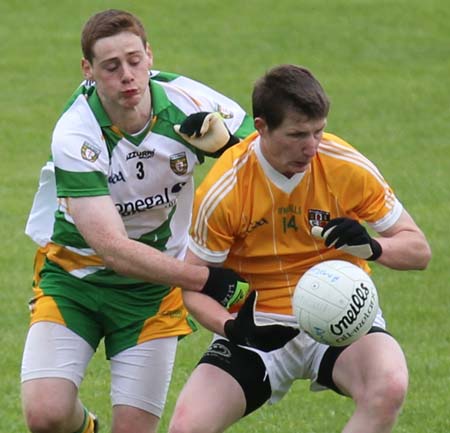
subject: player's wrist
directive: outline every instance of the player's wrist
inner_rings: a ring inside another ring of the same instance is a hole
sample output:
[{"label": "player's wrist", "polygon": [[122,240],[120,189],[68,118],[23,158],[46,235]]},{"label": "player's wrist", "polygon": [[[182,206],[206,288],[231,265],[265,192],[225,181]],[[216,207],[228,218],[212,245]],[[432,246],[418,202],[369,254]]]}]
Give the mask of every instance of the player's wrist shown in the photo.
[{"label": "player's wrist", "polygon": [[371,238],[370,242],[372,251],[372,255],[368,258],[366,259],[369,261],[376,261],[381,255],[383,250],[381,245],[376,239],[372,238]]},{"label": "player's wrist", "polygon": [[217,275],[214,267],[210,266],[204,266],[201,268],[206,269],[207,273],[207,276],[201,289],[201,293],[214,298],[217,296],[217,286],[218,282],[217,279]]},{"label": "player's wrist", "polygon": [[236,339],[235,330],[235,319],[228,319],[224,324],[224,333],[225,337],[229,339],[230,341],[234,343]]},{"label": "player's wrist", "polygon": [[232,134],[228,131],[230,135],[229,134],[229,139],[225,145],[218,150],[214,152],[204,152],[210,157],[217,158],[222,155],[225,151],[236,144],[240,142],[240,139],[236,136]]},{"label": "player's wrist", "polygon": [[218,267],[207,266],[209,273],[208,277],[201,291],[204,294],[214,299],[226,308],[229,308],[236,303],[244,299],[248,292],[249,286],[247,282],[239,275],[231,269]]},{"label": "player's wrist", "polygon": [[190,115],[180,124],[174,125],[175,132],[181,136],[186,142],[212,156],[230,146],[238,141],[237,137],[232,136],[220,114],[216,112],[197,112]]},{"label": "player's wrist", "polygon": [[238,345],[242,345],[252,347],[256,347],[253,341],[253,335],[254,329],[247,323],[245,324],[235,319],[228,319],[224,325],[224,334],[227,339],[234,344]]}]

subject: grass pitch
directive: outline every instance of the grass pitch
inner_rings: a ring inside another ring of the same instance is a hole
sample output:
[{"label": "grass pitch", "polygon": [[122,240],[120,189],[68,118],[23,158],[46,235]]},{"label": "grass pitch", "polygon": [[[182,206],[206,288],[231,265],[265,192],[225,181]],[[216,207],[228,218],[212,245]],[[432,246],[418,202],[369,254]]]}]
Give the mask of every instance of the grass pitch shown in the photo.
[{"label": "grass pitch", "polygon": [[[447,433],[450,429],[448,412],[450,381],[450,276],[448,231],[450,154],[449,71],[450,6],[439,0],[332,0],[327,2],[314,0],[256,0],[219,2],[210,0],[153,1],[48,0],[44,2],[5,0],[0,4],[2,53],[0,64],[3,85],[2,89],[0,183],[0,235],[4,242],[0,254],[0,280],[2,284],[0,310],[2,354],[0,358],[0,431],[13,433],[26,431],[21,412],[19,378],[21,354],[28,321],[27,301],[31,294],[32,264],[35,247],[22,232],[37,184],[39,169],[48,157],[52,128],[68,96],[81,80],[79,34],[84,21],[93,13],[109,7],[128,9],[143,19],[154,53],[155,69],[178,72],[206,82],[239,101],[245,108],[250,109],[250,94],[254,80],[270,67],[280,63],[297,63],[309,67],[321,81],[333,102],[327,130],[342,136],[374,161],[394,188],[398,196],[428,236],[434,253],[431,265],[426,272],[398,272],[375,266],[374,275],[389,328],[405,349],[410,371],[410,391],[395,433]],[[263,408],[228,430],[233,433],[339,432],[352,411],[353,403],[330,392],[311,394],[306,383],[298,382],[278,405]],[[80,393],[85,404],[99,415],[106,433],[110,419],[109,382],[108,367],[101,348],[90,365]],[[209,333],[203,330],[180,342],[175,370],[160,431],[165,432],[178,393],[209,340]],[[197,174],[199,180],[207,166]]]}]

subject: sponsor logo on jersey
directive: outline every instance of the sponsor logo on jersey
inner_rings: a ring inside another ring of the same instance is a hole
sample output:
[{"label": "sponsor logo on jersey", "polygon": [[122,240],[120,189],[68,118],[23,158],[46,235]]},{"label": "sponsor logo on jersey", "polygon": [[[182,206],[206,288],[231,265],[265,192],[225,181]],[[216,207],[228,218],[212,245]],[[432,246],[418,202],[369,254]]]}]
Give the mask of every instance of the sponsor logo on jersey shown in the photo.
[{"label": "sponsor logo on jersey", "polygon": [[288,206],[278,208],[278,214],[284,215],[282,214],[301,214],[302,212],[301,207],[297,206],[293,204],[289,204]]},{"label": "sponsor logo on jersey", "polygon": [[174,154],[170,156],[170,167],[175,174],[179,175],[183,175],[187,173],[188,165],[186,154],[185,152],[179,152],[181,153]]},{"label": "sponsor logo on jersey", "polygon": [[127,154],[126,159],[127,161],[131,159],[137,158],[140,159],[146,159],[153,158],[155,154],[155,149],[152,150],[136,151],[131,152]]},{"label": "sponsor logo on jersey", "polygon": [[249,233],[256,229],[257,228],[262,226],[269,223],[268,222],[265,218],[263,218],[257,221],[251,221],[246,231]]},{"label": "sponsor logo on jersey", "polygon": [[91,162],[95,162],[98,158],[101,152],[101,148],[95,145],[91,144],[85,141],[81,147],[81,155],[83,159],[88,161]]},{"label": "sponsor logo on jersey", "polygon": [[308,217],[309,223],[311,226],[315,226],[324,227],[330,220],[330,213],[326,211],[315,209],[309,209],[308,212]]},{"label": "sponsor logo on jersey", "polygon": [[171,191],[172,193],[176,194],[180,192],[184,185],[186,185],[186,182],[181,182],[172,186]]},{"label": "sponsor logo on jersey", "polygon": [[137,199],[136,200],[122,203],[115,203],[116,208],[121,216],[128,216],[149,210],[155,207],[159,207],[172,208],[176,203],[176,198],[170,198],[169,194],[178,194],[186,184],[186,182],[175,183],[171,188],[164,188],[164,192]]},{"label": "sponsor logo on jersey", "polygon": [[159,194],[152,195],[132,201],[128,202],[120,203],[115,203],[116,208],[122,217],[133,215],[137,213],[143,212],[158,206],[171,207],[175,205],[176,200],[174,199],[171,200],[169,196],[169,189],[165,188],[163,193]]},{"label": "sponsor logo on jersey", "polygon": [[119,182],[126,182],[126,180],[122,172],[120,171],[117,173],[112,173],[108,178],[108,183],[113,184],[115,184]]}]

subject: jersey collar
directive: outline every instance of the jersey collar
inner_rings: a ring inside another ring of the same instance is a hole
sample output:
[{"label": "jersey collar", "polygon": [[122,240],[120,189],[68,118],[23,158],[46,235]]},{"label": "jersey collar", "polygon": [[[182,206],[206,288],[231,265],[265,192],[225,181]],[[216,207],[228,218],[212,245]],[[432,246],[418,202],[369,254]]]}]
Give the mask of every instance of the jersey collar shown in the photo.
[{"label": "jersey collar", "polygon": [[306,172],[297,173],[290,178],[288,178],[278,171],[272,167],[263,154],[261,149],[260,142],[260,136],[255,141],[254,149],[258,160],[263,170],[266,175],[271,181],[274,184],[281,190],[288,194],[289,194],[293,191],[295,187],[299,185],[304,176]]},{"label": "jersey collar", "polygon": [[[170,107],[170,102],[162,86],[152,80],[151,79],[149,83],[151,92],[153,114],[157,116],[161,112]],[[103,106],[98,95],[96,87],[94,88],[92,94],[88,96],[88,103],[96,118],[101,128],[107,127],[111,127],[112,123]]]},{"label": "jersey collar", "polygon": [[112,122],[104,109],[97,92],[97,88],[94,88],[92,94],[87,97],[88,104],[93,112],[101,128],[108,127],[112,126]]},{"label": "jersey collar", "polygon": [[157,116],[163,111],[170,107],[171,104],[165,91],[163,87],[158,83],[150,79],[150,87],[152,104],[153,114]]}]

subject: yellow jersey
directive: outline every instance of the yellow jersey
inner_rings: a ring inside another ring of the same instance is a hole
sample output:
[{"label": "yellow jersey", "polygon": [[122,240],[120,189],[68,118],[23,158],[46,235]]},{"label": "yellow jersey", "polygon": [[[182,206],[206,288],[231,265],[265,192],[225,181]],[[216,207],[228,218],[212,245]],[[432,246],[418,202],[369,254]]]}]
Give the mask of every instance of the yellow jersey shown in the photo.
[{"label": "yellow jersey", "polygon": [[316,155],[306,171],[288,178],[271,167],[261,152],[259,135],[254,133],[238,144],[232,147],[219,158],[196,191],[189,248],[201,259],[214,263],[221,263],[239,273],[249,282],[251,289],[259,292],[257,310],[281,314],[292,314],[291,299],[298,280],[307,269],[324,260],[338,259],[350,261],[370,272],[366,261],[332,248],[327,248],[322,240],[315,239],[310,233],[313,225],[324,226],[331,218],[346,217],[365,222],[378,233],[389,228],[399,219],[403,207],[375,165],[349,144],[335,135],[324,133]]}]

